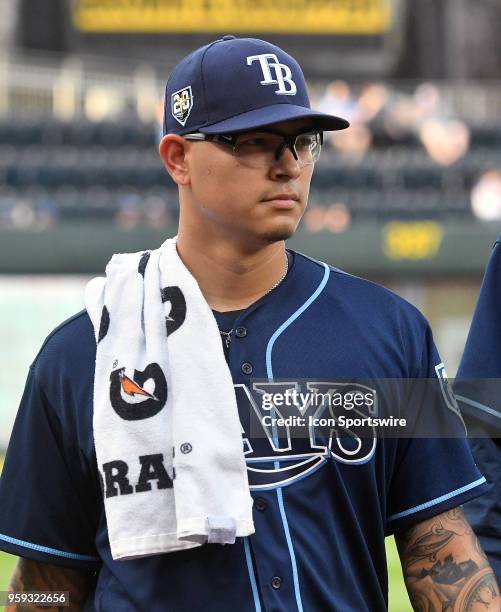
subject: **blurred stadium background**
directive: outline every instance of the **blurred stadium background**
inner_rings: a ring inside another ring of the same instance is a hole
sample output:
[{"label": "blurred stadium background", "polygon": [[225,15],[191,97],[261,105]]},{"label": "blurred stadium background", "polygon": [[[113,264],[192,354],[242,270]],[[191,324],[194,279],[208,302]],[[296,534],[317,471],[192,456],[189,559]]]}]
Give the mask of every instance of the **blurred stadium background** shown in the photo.
[{"label": "blurred stadium background", "polygon": [[[501,42],[496,27],[501,17],[501,0],[332,0],[323,2],[307,0],[176,0],[0,0],[0,344],[0,454],[5,450],[28,368],[46,334],[62,320],[82,308],[82,288],[90,276],[101,272],[112,253],[154,248],[177,229],[177,191],[158,159],[163,87],[171,68],[185,53],[226,33],[262,37],[281,45],[299,60],[308,79],[313,106],[351,119],[352,129],[329,137],[315,172],[308,212],[289,246],[390,287],[418,306],[431,321],[436,341],[452,377],[457,369],[489,250],[501,229]],[[400,612],[410,609],[403,592],[393,543],[389,543],[391,609]],[[14,559],[0,555],[0,590],[4,588]]]}]

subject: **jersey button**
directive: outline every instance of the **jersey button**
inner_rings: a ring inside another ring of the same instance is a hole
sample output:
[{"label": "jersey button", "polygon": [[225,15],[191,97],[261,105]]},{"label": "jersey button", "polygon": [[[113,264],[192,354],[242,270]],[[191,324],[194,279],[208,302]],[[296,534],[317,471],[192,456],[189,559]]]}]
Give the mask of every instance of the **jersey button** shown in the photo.
[{"label": "jersey button", "polygon": [[237,337],[242,338],[246,337],[247,333],[247,329],[245,327],[241,326],[240,326],[235,329],[235,333]]},{"label": "jersey button", "polygon": [[248,362],[244,362],[241,367],[242,372],[247,375],[251,374],[253,371],[253,366]]},{"label": "jersey button", "polygon": [[261,497],[257,497],[254,502],[254,506],[256,509],[257,510],[262,512],[263,511],[266,509],[267,505],[266,501],[262,498]]},{"label": "jersey button", "polygon": [[282,581],[281,577],[277,576],[274,576],[271,580],[271,586],[276,590],[280,588],[281,586]]}]

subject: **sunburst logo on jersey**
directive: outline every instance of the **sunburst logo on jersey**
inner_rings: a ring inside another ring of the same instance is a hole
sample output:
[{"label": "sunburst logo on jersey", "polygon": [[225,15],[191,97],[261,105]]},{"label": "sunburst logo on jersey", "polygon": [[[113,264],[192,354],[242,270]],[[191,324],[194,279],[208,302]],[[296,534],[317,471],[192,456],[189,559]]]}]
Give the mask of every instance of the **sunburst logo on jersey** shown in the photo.
[{"label": "sunburst logo on jersey", "polygon": [[193,107],[193,96],[191,86],[188,86],[173,93],[171,97],[171,108],[172,116],[184,127]]}]

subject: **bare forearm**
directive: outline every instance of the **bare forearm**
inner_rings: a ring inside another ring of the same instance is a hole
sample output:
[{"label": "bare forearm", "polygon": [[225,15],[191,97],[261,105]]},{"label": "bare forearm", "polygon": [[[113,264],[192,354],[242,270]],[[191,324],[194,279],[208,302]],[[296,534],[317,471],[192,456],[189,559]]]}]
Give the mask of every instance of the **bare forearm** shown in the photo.
[{"label": "bare forearm", "polygon": [[7,612],[28,612],[36,610],[44,610],[44,612],[64,612],[82,610],[92,585],[93,577],[91,572],[86,572],[20,558],[11,579],[9,590],[14,592],[37,591],[69,591],[69,607],[40,607],[35,604],[29,605],[24,604],[20,606],[14,605],[6,607]]},{"label": "bare forearm", "polygon": [[460,508],[456,508],[421,523],[396,537],[405,581],[414,610],[422,612],[501,612],[501,596],[495,576],[477,539]]}]

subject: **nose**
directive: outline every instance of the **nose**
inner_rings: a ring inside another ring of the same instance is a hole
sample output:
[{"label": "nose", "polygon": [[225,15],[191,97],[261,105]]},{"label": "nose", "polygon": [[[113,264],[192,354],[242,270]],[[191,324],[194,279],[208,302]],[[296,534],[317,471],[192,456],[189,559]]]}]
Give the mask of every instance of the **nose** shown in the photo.
[{"label": "nose", "polygon": [[278,160],[275,161],[270,168],[270,173],[273,179],[277,180],[283,177],[289,177],[296,178],[300,175],[301,169],[299,162],[296,159],[290,147],[286,146],[284,149]]}]

